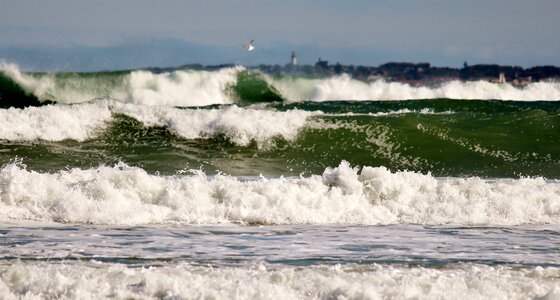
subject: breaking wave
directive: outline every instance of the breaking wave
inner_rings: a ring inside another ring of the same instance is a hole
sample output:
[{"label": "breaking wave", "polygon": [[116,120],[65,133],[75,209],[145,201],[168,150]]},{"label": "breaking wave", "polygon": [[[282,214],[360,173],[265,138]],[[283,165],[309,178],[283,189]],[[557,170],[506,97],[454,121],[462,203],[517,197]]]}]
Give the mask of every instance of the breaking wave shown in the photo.
[{"label": "breaking wave", "polygon": [[214,71],[179,70],[170,72],[158,73],[142,70],[90,73],[25,73],[20,71],[16,65],[4,63],[0,64],[0,95],[5,95],[0,100],[3,107],[37,105],[48,100],[60,103],[77,103],[99,99],[114,99],[121,102],[145,105],[190,106],[203,106],[216,104],[249,103],[279,101],[290,102],[346,100],[396,100],[419,99],[486,99],[531,101],[536,100],[560,100],[560,83],[533,83],[523,88],[517,88],[507,84],[495,84],[483,81],[471,82],[451,81],[436,87],[421,86],[417,87],[404,83],[379,81],[365,82],[353,79],[346,75],[317,79],[287,76],[274,77],[240,67],[226,68]]},{"label": "breaking wave", "polygon": [[326,168],[323,174],[304,178],[261,178],[243,179],[225,175],[207,176],[198,170],[195,175],[165,176],[151,175],[142,169],[121,164],[114,167],[103,166],[92,169],[73,169],[51,173],[39,173],[14,163],[4,166],[0,171],[0,222],[27,220],[71,223],[136,225],[141,224],[220,224],[227,223],[254,224],[448,224],[485,225],[560,224],[560,182],[533,178],[485,180],[477,178],[436,178],[430,175],[411,172],[391,172],[383,167],[363,167],[360,171],[343,161],[337,168]]},{"label": "breaking wave", "polygon": [[273,137],[281,137],[287,140],[293,140],[297,135],[300,129],[306,125],[307,118],[318,113],[294,109],[287,111],[266,110],[233,106],[211,109],[183,109],[165,106],[143,106],[131,104],[125,104],[113,101],[97,101],[97,102],[69,105],[53,105],[20,109],[11,108],[0,111],[0,139],[15,141],[30,141],[37,140],[56,141],[71,140],[82,141],[94,138],[103,133],[115,118],[116,115],[124,115],[134,118],[147,127],[164,127],[174,134],[187,139],[205,139],[214,137],[221,134],[237,145],[245,146],[254,141],[259,145],[266,145]]},{"label": "breaking wave", "polygon": [[491,100],[519,100],[523,101],[538,100],[560,100],[560,83],[533,83],[524,88],[517,88],[508,84],[498,84],[482,81],[469,82],[451,81],[436,87],[421,86],[417,87],[405,83],[393,82],[388,82],[381,80],[370,83],[356,80],[347,75],[342,75],[324,79],[311,79],[292,77],[287,77],[276,79],[269,79],[274,87],[278,89],[283,97],[289,101],[321,101],[344,100],[402,100],[425,99],[468,99]]}]

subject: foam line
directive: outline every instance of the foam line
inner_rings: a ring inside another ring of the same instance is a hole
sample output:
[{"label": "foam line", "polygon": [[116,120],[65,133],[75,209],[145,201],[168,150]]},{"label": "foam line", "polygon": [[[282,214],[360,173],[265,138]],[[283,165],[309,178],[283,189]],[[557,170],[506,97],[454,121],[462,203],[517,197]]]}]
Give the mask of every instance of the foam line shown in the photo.
[{"label": "foam line", "polygon": [[82,170],[74,169],[52,173],[40,173],[28,170],[17,164],[6,165],[0,171],[0,221],[27,220],[73,223],[134,225],[141,224],[215,224],[230,223],[253,224],[456,224],[481,225],[560,224],[560,183],[539,178],[484,180],[476,178],[454,179],[438,179],[431,176],[412,172],[391,172],[383,167],[365,167],[359,172],[343,161],[337,168],[326,168],[325,173],[305,178],[286,178],[243,180],[221,174],[210,178],[203,174],[167,177],[151,175],[139,168],[122,165]]}]

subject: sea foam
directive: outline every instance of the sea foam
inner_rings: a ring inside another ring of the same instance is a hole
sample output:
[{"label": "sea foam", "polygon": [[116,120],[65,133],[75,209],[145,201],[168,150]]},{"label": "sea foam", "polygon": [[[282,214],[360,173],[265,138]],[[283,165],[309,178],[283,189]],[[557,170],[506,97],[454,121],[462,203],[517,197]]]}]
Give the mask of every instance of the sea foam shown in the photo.
[{"label": "sea foam", "polygon": [[107,126],[112,117],[112,113],[107,105],[89,104],[71,106],[59,105],[55,106],[51,105],[39,107],[30,107],[23,109],[15,109],[13,108],[0,110],[0,139],[15,141],[30,141],[35,140],[60,141],[69,139],[78,141],[82,141],[96,136],[102,132]]},{"label": "sea foam", "polygon": [[450,81],[434,87],[422,86],[415,87],[406,83],[394,82],[388,82],[381,80],[370,82],[365,82],[353,79],[348,75],[341,75],[323,79],[312,79],[293,77],[283,77],[278,79],[267,77],[269,82],[278,90],[286,100],[291,102],[308,101],[355,100],[405,100],[450,98],[448,99],[511,100],[529,101],[534,100],[560,100],[560,83],[533,83],[523,88],[517,88],[509,84],[498,84],[482,81],[465,82],[455,81]]},{"label": "sea foam", "polygon": [[101,98],[117,100],[124,103],[131,103],[145,105],[194,106],[203,106],[215,104],[228,104],[234,102],[235,97],[228,89],[236,83],[238,72],[245,69],[241,67],[226,68],[215,71],[180,70],[171,72],[157,73],[141,70],[120,73],[74,74],[66,74],[48,73],[31,75],[20,71],[17,65],[4,62],[0,62],[0,71],[8,76],[21,86],[26,91],[33,94],[41,101],[50,100],[66,104],[85,102]]},{"label": "sea foam", "polygon": [[485,180],[477,178],[453,179],[438,179],[428,175],[411,172],[391,172],[383,167],[363,167],[360,173],[343,161],[337,168],[326,168],[325,173],[305,178],[282,178],[243,180],[227,175],[207,176],[201,173],[197,175],[164,177],[150,174],[139,168],[122,165],[82,170],[74,169],[52,173],[39,173],[15,164],[6,165],[0,171],[0,221],[29,220],[70,223],[137,225],[142,224],[215,224],[231,223],[252,224],[456,224],[481,225],[560,224],[560,183],[539,178]]},{"label": "sea foam", "polygon": [[252,142],[256,142],[259,147],[268,147],[277,136],[287,140],[292,140],[296,138],[300,130],[306,126],[309,117],[319,114],[321,112],[309,112],[296,109],[285,111],[268,110],[233,106],[211,109],[185,109],[163,106],[148,106],[122,103],[115,101],[104,100],[100,101],[69,105],[51,105],[21,109],[12,108],[0,111],[0,139],[15,141],[28,141],[39,140],[54,141],[71,140],[82,141],[97,137],[105,131],[118,114],[126,115],[139,121],[146,127],[157,126],[166,128],[176,135],[186,139],[205,139],[223,135],[238,145],[245,146]]},{"label": "sea foam", "polygon": [[[211,71],[179,70],[170,72],[154,73],[150,71],[140,70],[118,73],[97,73],[86,75],[77,73],[72,75],[52,73],[30,75],[20,71],[17,65],[0,62],[0,71],[10,77],[27,91],[34,94],[41,100],[53,100],[60,103],[79,103],[100,98],[109,98],[125,103],[131,103],[143,105],[194,106],[235,103],[237,98],[232,89],[237,83],[237,73],[248,71],[243,67],[239,66]],[[450,81],[437,86],[412,86],[406,83],[379,81],[367,82],[353,79],[347,74],[318,79],[287,76],[274,77],[259,73],[272,87],[278,91],[283,99],[288,102],[346,100],[403,100],[448,98],[452,99],[509,100],[529,101],[538,100],[560,100],[560,83],[536,82],[519,89],[509,84],[496,84],[484,81],[463,82],[459,81]]]},{"label": "sea foam", "polygon": [[191,109],[181,109],[166,107],[150,107],[130,105],[113,105],[113,111],[135,118],[146,126],[158,126],[165,127],[177,135],[187,139],[207,138],[222,134],[237,145],[245,146],[254,141],[259,146],[266,146],[270,145],[274,137],[281,137],[287,140],[294,140],[300,130],[306,126],[308,117],[320,114],[320,112],[311,112],[295,109],[287,111],[280,111],[249,108],[243,108],[232,106],[219,109],[207,109],[203,110]]},{"label": "sea foam", "polygon": [[302,268],[268,266],[261,264],[240,268],[224,268],[198,267],[185,264],[155,268],[128,268],[122,265],[93,264],[16,263],[0,266],[0,297],[4,299],[41,299],[45,298],[80,299],[97,299],[102,298],[123,299],[140,298],[199,299],[204,298],[219,299],[432,299],[557,299],[560,295],[559,268],[518,268],[478,265],[464,265],[448,268],[401,267],[376,265],[368,266],[349,265],[345,266],[318,266]]}]

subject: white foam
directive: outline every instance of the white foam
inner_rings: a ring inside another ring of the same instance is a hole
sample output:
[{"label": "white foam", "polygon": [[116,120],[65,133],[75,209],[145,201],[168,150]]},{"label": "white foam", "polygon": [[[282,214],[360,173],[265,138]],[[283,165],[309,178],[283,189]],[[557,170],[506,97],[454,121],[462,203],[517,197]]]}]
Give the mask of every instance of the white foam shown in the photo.
[{"label": "white foam", "polygon": [[35,95],[40,100],[53,100],[59,103],[79,103],[101,98],[108,98],[117,100],[121,102],[148,105],[195,106],[201,106],[233,103],[234,96],[228,88],[236,84],[238,72],[245,69],[241,67],[226,68],[215,71],[196,71],[192,70],[168,72],[157,74],[147,71],[135,71],[123,74],[113,73],[101,73],[88,76],[84,74],[75,76],[71,74],[63,75],[52,73],[31,75],[21,72],[17,65],[0,62],[0,71],[7,75],[29,92]]},{"label": "white foam", "polygon": [[388,299],[536,299],[555,299],[558,295],[560,270],[556,268],[516,268],[469,265],[438,269],[373,265],[367,266],[319,266],[303,268],[267,266],[263,264],[242,268],[227,268],[195,267],[184,264],[154,268],[130,268],[120,265],[24,263],[17,262],[12,264],[0,266],[0,297],[4,299],[42,299],[46,298],[81,299],[98,299],[102,298],[123,299],[139,298],[200,299]]},{"label": "white foam", "polygon": [[448,224],[506,225],[529,224],[560,224],[560,182],[548,182],[541,178],[507,179],[488,181],[476,178],[456,179],[437,179],[431,176],[410,172],[391,172],[384,168],[363,167],[361,174],[344,162],[339,167],[326,169],[323,175],[304,178],[263,179],[244,181],[223,174],[210,178],[202,174],[194,176],[163,177],[149,174],[141,169],[122,165],[84,170],[76,169],[49,174],[30,171],[16,164],[7,165],[0,172],[0,221],[31,220],[70,223],[114,224],[132,225],[137,224],[208,224],[231,223],[296,224]]},{"label": "white foam", "polygon": [[53,77],[49,75],[43,76],[37,78],[24,73],[20,71],[18,66],[12,63],[8,63],[0,60],[0,71],[20,85],[24,90],[35,95],[41,100],[47,100],[45,97],[55,84]]},{"label": "white foam", "polygon": [[358,113],[351,112],[343,113],[328,113],[324,115],[329,116],[368,116],[377,117],[396,116],[406,114],[432,115],[446,115],[453,114],[453,111],[435,112],[433,109],[424,108],[419,110],[401,109],[393,111],[382,112]]},{"label": "white foam", "polygon": [[187,139],[205,139],[223,135],[236,144],[245,146],[254,141],[260,147],[270,147],[277,136],[287,140],[296,139],[298,132],[306,126],[308,118],[319,113],[299,110],[280,111],[249,108],[241,108],[234,106],[212,109],[182,109],[173,107],[126,104],[114,101],[99,101],[70,105],[52,105],[19,109],[12,108],[0,111],[0,139],[16,141],[29,141],[36,140],[59,141],[70,139],[80,141],[95,138],[105,130],[115,118],[115,114],[123,114],[138,120],[146,127],[153,126],[165,127],[175,134]]},{"label": "white foam", "polygon": [[[31,75],[21,72],[17,65],[0,62],[0,71],[13,79],[26,90],[32,93],[41,100],[54,100],[61,103],[77,103],[99,98],[111,98],[122,102],[146,105],[196,106],[235,103],[235,97],[230,89],[237,81],[237,73],[246,70],[242,67],[225,68],[215,71],[176,71],[157,74],[147,71],[136,71],[122,74],[110,73],[88,76],[83,75],[69,76],[62,76],[55,74]],[[313,79],[297,77],[283,77],[277,78],[261,74],[267,81],[280,92],[283,98],[290,102],[309,101],[353,100],[395,100],[449,98],[454,99],[486,99],[530,101],[535,100],[560,100],[560,83],[533,83],[523,88],[517,88],[509,84],[496,84],[484,81],[468,82],[453,81],[445,83],[438,87],[415,87],[405,83],[388,82],[381,80],[369,83],[353,79],[347,74],[323,79]]]},{"label": "white foam", "polygon": [[246,146],[254,140],[260,148],[270,146],[274,137],[281,137],[287,140],[294,140],[301,129],[305,127],[308,117],[319,114],[319,112],[311,112],[299,110],[279,111],[248,108],[240,108],[235,106],[219,109],[180,109],[169,107],[151,107],[128,105],[115,105],[113,110],[134,118],[141,122],[146,126],[164,126],[174,133],[187,139],[208,138],[221,134],[225,135],[231,141],[239,145]]},{"label": "white foam", "polygon": [[70,139],[78,141],[83,141],[99,134],[107,127],[112,115],[107,105],[89,104],[83,104],[81,105],[68,106],[60,105],[51,105],[40,107],[30,107],[23,109],[15,109],[13,108],[0,110],[0,139],[15,141],[27,141],[36,140],[59,141]]},{"label": "white foam", "polygon": [[[236,84],[236,73],[244,69],[241,67],[228,68],[213,72],[203,71],[177,71],[169,73],[157,74],[146,71],[135,71],[130,74],[127,82],[126,97],[126,102],[147,105],[199,106],[214,104],[224,104],[233,103],[233,96],[227,93],[227,88]],[[120,98],[115,95],[118,100]]]},{"label": "white foam", "polygon": [[445,83],[438,87],[429,87],[425,86],[415,87],[405,83],[393,82],[388,82],[381,80],[368,83],[353,79],[348,75],[341,75],[323,79],[313,79],[286,77],[277,79],[269,77],[266,79],[290,102],[309,101],[356,100],[400,100],[445,98],[456,99],[466,99],[529,100],[560,100],[560,83],[533,83],[524,88],[517,88],[508,84],[496,84],[484,81],[468,82],[452,81]]}]

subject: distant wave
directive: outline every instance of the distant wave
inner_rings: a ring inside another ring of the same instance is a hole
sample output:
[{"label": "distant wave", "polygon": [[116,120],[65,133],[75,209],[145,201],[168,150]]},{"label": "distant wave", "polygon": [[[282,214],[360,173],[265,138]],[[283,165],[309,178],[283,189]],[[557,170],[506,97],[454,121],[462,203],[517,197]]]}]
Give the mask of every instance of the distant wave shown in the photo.
[{"label": "distant wave", "polygon": [[88,103],[69,105],[52,105],[40,107],[30,107],[23,109],[11,109],[0,110],[0,139],[15,141],[24,141],[41,140],[52,141],[73,140],[82,141],[96,137],[103,133],[117,115],[122,114],[140,121],[146,127],[164,127],[179,136],[188,139],[206,139],[222,134],[238,145],[246,145],[253,141],[260,146],[266,146],[273,137],[281,137],[287,140],[293,140],[297,135],[298,131],[306,125],[307,118],[319,113],[299,110],[280,111],[249,108],[242,108],[235,106],[212,109],[182,109],[164,106],[144,106],[105,100]]},{"label": "distant wave", "polygon": [[224,175],[209,177],[199,171],[197,175],[164,177],[150,174],[139,168],[122,165],[82,170],[74,169],[52,173],[38,173],[16,164],[5,165],[0,171],[0,221],[29,220],[71,223],[136,225],[141,224],[218,224],[227,223],[254,224],[456,224],[479,225],[560,224],[560,182],[534,178],[485,180],[477,178],[443,179],[412,172],[391,172],[383,167],[364,167],[359,171],[343,161],[337,168],[326,168],[323,174],[304,178],[286,178],[242,180]]},{"label": "distant wave", "polygon": [[280,91],[287,101],[321,101],[344,100],[403,100],[426,99],[467,99],[490,100],[519,100],[523,101],[542,100],[560,100],[560,83],[534,83],[524,88],[517,88],[507,84],[498,84],[482,81],[468,82],[452,81],[445,83],[438,87],[414,87],[406,83],[388,82],[381,80],[369,83],[352,79],[348,74],[324,79],[310,79],[294,77],[284,77],[277,79],[269,78],[272,85]]},{"label": "distant wave", "polygon": [[30,74],[21,72],[16,65],[3,63],[0,66],[0,71],[17,83],[26,91],[32,94],[42,101],[49,100],[65,104],[85,102],[97,99],[114,99],[122,102],[146,105],[199,106],[233,103],[234,99],[229,92],[229,87],[236,84],[237,78],[237,73],[244,68],[228,68],[213,72],[203,71],[177,71],[169,73],[156,74],[148,71],[132,71],[89,73],[52,73]]},{"label": "distant wave", "polygon": [[[0,63],[0,71],[6,78],[0,78],[0,94],[13,81],[24,91],[30,94],[29,105],[34,105],[33,98],[42,101],[49,100],[61,103],[77,103],[99,99],[114,99],[122,102],[146,105],[187,106],[201,106],[217,104],[247,103],[278,101],[292,102],[346,100],[396,100],[419,99],[487,99],[528,101],[539,100],[560,100],[560,83],[533,83],[524,88],[517,88],[507,84],[496,84],[482,81],[472,82],[451,81],[436,87],[415,87],[404,83],[379,81],[371,82],[358,81],[346,75],[317,79],[287,76],[276,77],[253,71],[249,71],[242,67],[226,68],[215,71],[182,70],[164,73],[153,73],[145,70],[90,73],[23,73],[14,64]],[[8,100],[0,98],[0,103]]]}]

